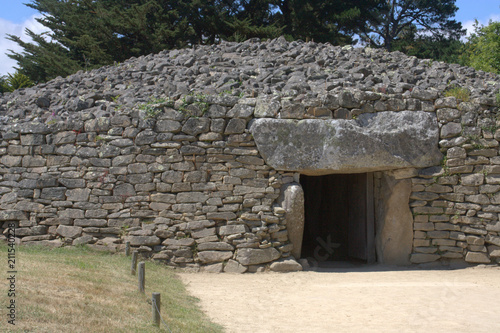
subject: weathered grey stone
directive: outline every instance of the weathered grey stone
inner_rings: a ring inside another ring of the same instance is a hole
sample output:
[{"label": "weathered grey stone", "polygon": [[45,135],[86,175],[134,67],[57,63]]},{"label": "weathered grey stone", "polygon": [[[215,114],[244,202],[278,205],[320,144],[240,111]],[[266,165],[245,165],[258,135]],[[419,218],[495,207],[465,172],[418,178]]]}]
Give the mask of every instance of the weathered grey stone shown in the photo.
[{"label": "weathered grey stone", "polygon": [[285,258],[278,261],[274,262],[270,265],[270,269],[271,271],[280,272],[289,272],[302,271],[303,269],[302,265],[300,264],[295,260],[291,258]]},{"label": "weathered grey stone", "polygon": [[85,122],[84,127],[85,131],[88,132],[106,132],[109,130],[110,126],[110,119],[106,117],[99,117],[101,118],[92,119]]},{"label": "weathered grey stone", "polygon": [[39,196],[43,199],[52,200],[65,200],[66,198],[65,194],[66,190],[66,188],[62,187],[55,187],[53,188],[46,188],[42,189],[41,196]]},{"label": "weathered grey stone", "polygon": [[[486,242],[490,244],[497,245],[495,246],[500,246],[500,237],[489,235],[487,235],[485,239]],[[471,233],[470,230],[469,233]]]},{"label": "weathered grey stone", "polygon": [[180,122],[173,120],[160,120],[156,122],[156,131],[159,132],[165,132],[176,133],[180,132],[181,128],[182,127]]},{"label": "weathered grey stone", "polygon": [[130,245],[133,246],[152,246],[160,244],[161,242],[160,238],[156,236],[129,236],[125,237],[125,241],[130,241]]},{"label": "weathered grey stone", "polygon": [[176,194],[162,193],[151,194],[151,201],[155,202],[172,203],[176,203]]},{"label": "weathered grey stone", "polygon": [[37,145],[37,146],[41,145],[45,143],[45,136],[41,134],[28,134],[26,135],[21,135],[21,144],[24,146],[32,146]]},{"label": "weathered grey stone", "polygon": [[208,118],[189,118],[183,126],[182,128],[182,132],[186,133],[186,134],[195,136],[199,134],[208,132],[210,127],[210,119]]},{"label": "weathered grey stone", "polygon": [[84,211],[80,209],[65,209],[59,212],[59,217],[62,219],[70,218],[73,219],[83,219],[84,217]]},{"label": "weathered grey stone", "polygon": [[305,108],[303,104],[299,103],[293,103],[291,104],[287,104],[283,105],[281,111],[279,115],[279,118],[284,119],[300,119],[304,118],[305,110]]},{"label": "weathered grey stone", "polygon": [[58,234],[63,237],[68,238],[76,238],[82,235],[83,228],[75,226],[73,226],[59,225],[56,230],[57,234]]},{"label": "weathered grey stone", "polygon": [[152,143],[155,142],[157,135],[156,133],[150,130],[146,130],[137,134],[136,138],[135,139],[135,144],[138,145],[147,145]]},{"label": "weathered grey stone", "polygon": [[127,166],[133,162],[135,158],[135,156],[133,155],[121,155],[123,156],[118,156],[112,159],[112,166],[116,167],[119,166]]},{"label": "weathered grey stone", "polygon": [[255,117],[259,118],[274,117],[278,114],[280,108],[280,104],[278,101],[272,100],[262,99],[258,99],[260,100],[257,100],[254,113]]},{"label": "weathered grey stone", "polygon": [[24,213],[20,210],[0,210],[0,221],[11,221],[26,220],[28,219],[26,213]]},{"label": "weathered grey stone", "polygon": [[438,137],[437,122],[434,115],[424,112],[381,112],[374,114],[361,114],[357,121],[349,120],[317,120],[311,119],[299,121],[291,121],[271,119],[256,119],[251,127],[251,131],[255,139],[259,151],[267,163],[275,169],[301,172],[307,174],[318,174],[334,172],[367,172],[392,168],[415,167],[425,167],[439,164],[442,156],[437,147]]},{"label": "weathered grey stone", "polygon": [[53,144],[55,145],[70,144],[75,143],[77,135],[76,132],[70,131],[64,131],[66,132],[61,132],[57,133],[54,135]]},{"label": "weathered grey stone", "polygon": [[439,195],[435,193],[429,192],[413,192],[410,197],[411,199],[416,200],[425,200],[423,201],[435,200],[439,198]]},{"label": "weathered grey stone", "polygon": [[212,273],[219,273],[223,272],[224,265],[222,264],[224,263],[217,263],[215,264],[211,264],[202,266],[200,269],[201,272]]},{"label": "weathered grey stone", "polygon": [[78,150],[76,153],[77,156],[83,158],[87,158],[96,157],[98,156],[98,152],[97,149],[89,147],[83,147],[79,149]]},{"label": "weathered grey stone", "polygon": [[438,120],[451,121],[460,118],[461,114],[459,110],[450,108],[440,108],[442,109],[438,109],[436,112],[438,119]]},{"label": "weathered grey stone", "polygon": [[453,147],[447,150],[447,158],[449,159],[453,159],[457,158],[464,159],[466,158],[467,154],[465,149],[461,147]]},{"label": "weathered grey stone", "polygon": [[478,186],[483,184],[484,180],[484,175],[482,174],[471,174],[469,175],[461,175],[461,184],[467,186]]},{"label": "weathered grey stone", "polygon": [[76,219],[74,220],[74,224],[75,226],[88,227],[106,227],[107,225],[107,220],[103,219]]},{"label": "weathered grey stone", "polygon": [[4,165],[8,167],[14,167],[21,166],[22,160],[22,156],[13,156],[7,155],[1,157],[0,162]]},{"label": "weathered grey stone", "polygon": [[30,123],[26,123],[20,124],[19,131],[22,134],[45,134],[49,133],[49,128],[46,124],[42,123],[34,122],[28,122]]},{"label": "weathered grey stone", "polygon": [[282,186],[281,191],[281,195],[279,199],[280,206],[286,211],[285,216],[287,223],[288,236],[289,240],[293,246],[292,255],[297,258],[300,258],[301,254],[304,225],[304,195],[302,187],[296,183],[290,183]]},{"label": "weathered grey stone", "polygon": [[214,228],[205,228],[197,231],[193,231],[191,234],[192,237],[197,239],[212,236],[216,234],[216,229]]},{"label": "weathered grey stone", "polygon": [[237,195],[253,194],[260,193],[265,193],[266,189],[265,188],[248,186],[242,186],[236,185],[232,194]]},{"label": "weathered grey stone", "polygon": [[230,258],[224,268],[224,272],[229,273],[236,273],[240,274],[245,273],[248,269],[247,267],[242,265],[236,261],[231,259]]},{"label": "weathered grey stone", "polygon": [[460,123],[446,123],[441,129],[441,133],[440,137],[443,138],[449,138],[457,136],[462,132],[462,128]]},{"label": "weathered grey stone", "polygon": [[236,219],[236,214],[231,212],[212,212],[207,214],[207,218],[213,220],[225,220],[227,221]]},{"label": "weathered grey stone", "polygon": [[73,240],[72,245],[75,246],[86,244],[93,242],[93,237],[89,235],[85,235],[80,237],[79,237]]},{"label": "weathered grey stone", "polygon": [[195,244],[195,240],[191,238],[182,238],[180,239],[167,239],[161,243],[163,244],[161,245],[170,246],[180,246],[189,247]]},{"label": "weathered grey stone", "polygon": [[338,95],[338,100],[341,107],[350,108],[359,108],[360,106],[360,101],[356,99],[356,98],[351,92],[347,91],[344,91]]},{"label": "weathered grey stone", "polygon": [[244,119],[236,118],[232,118],[234,119],[230,119],[225,129],[224,133],[227,134],[239,134],[244,132],[246,128],[246,122]]},{"label": "weathered grey stone", "polygon": [[91,191],[90,189],[84,188],[77,188],[79,189],[75,189],[67,190],[66,193],[67,200],[72,201],[88,201]]},{"label": "weathered grey stone", "polygon": [[231,225],[221,226],[219,230],[219,235],[224,236],[226,236],[240,233],[244,233],[246,232],[246,228],[245,225],[239,224],[235,225]]},{"label": "weathered grey stone", "polygon": [[198,260],[203,264],[209,264],[213,263],[222,262],[229,259],[233,257],[233,252],[231,251],[200,251],[202,252],[198,252]]},{"label": "weathered grey stone", "polygon": [[179,203],[194,203],[199,202],[203,203],[207,201],[208,197],[209,196],[200,192],[183,192],[177,194],[176,201]]},{"label": "weathered grey stone", "polygon": [[381,188],[380,192],[382,196],[381,203],[383,203],[378,211],[377,221],[381,221],[377,225],[376,238],[375,238],[378,261],[382,263],[402,265],[408,264],[409,257],[412,249],[413,229],[413,218],[408,204],[412,186],[411,180],[407,179],[397,180],[385,174],[381,179]]},{"label": "weathered grey stone", "polygon": [[254,111],[254,107],[250,106],[251,105],[240,104],[236,104],[233,108],[228,111],[226,115],[227,118],[241,118],[248,119],[253,115]]},{"label": "weathered grey stone", "polygon": [[476,252],[468,251],[465,257],[465,261],[467,262],[474,263],[490,263],[491,261],[485,253],[480,252]]},{"label": "weathered grey stone", "polygon": [[145,173],[141,174],[128,174],[126,178],[128,183],[133,184],[144,184],[148,183],[152,181],[153,177],[152,173]]},{"label": "weathered grey stone", "polygon": [[126,197],[135,196],[136,194],[136,192],[133,185],[125,183],[126,184],[121,184],[116,186],[113,191],[113,194],[116,196],[121,196]]},{"label": "weathered grey stone", "polygon": [[271,246],[270,248],[260,249],[246,248],[238,249],[236,259],[240,264],[245,265],[255,265],[270,262],[279,258],[280,256],[280,252]]},{"label": "weathered grey stone", "polygon": [[202,243],[197,246],[198,251],[205,251],[209,250],[222,251],[233,251],[234,249],[235,248],[231,245],[227,243],[223,242],[205,242],[207,243]]}]

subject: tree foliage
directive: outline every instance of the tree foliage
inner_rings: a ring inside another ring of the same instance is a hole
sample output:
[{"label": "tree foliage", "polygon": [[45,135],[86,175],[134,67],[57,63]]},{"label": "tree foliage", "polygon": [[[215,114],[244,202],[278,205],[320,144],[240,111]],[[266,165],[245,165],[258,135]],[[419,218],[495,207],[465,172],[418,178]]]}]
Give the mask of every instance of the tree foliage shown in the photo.
[{"label": "tree foliage", "polygon": [[27,88],[33,86],[34,84],[27,76],[17,71],[13,74],[9,74],[5,76],[0,77],[0,93],[11,92],[17,89],[23,88]]},{"label": "tree foliage", "polygon": [[278,20],[286,35],[294,39],[313,40],[317,42],[328,42],[339,45],[348,44],[353,42],[352,36],[364,22],[371,19],[372,15],[371,13],[382,8],[382,0],[360,0],[356,1],[346,0],[329,1],[315,0],[278,0],[274,2],[280,14]]},{"label": "tree foliage", "polygon": [[370,11],[380,5],[380,0],[361,0],[357,1],[339,0],[320,1],[316,0],[180,0],[32,0],[27,6],[37,10],[44,16],[37,21],[49,29],[49,33],[39,34],[27,31],[33,42],[24,42],[18,36],[8,35],[9,39],[20,45],[23,49],[19,53],[10,51],[9,57],[17,61],[19,71],[37,82],[47,81],[59,75],[65,76],[80,69],[89,69],[125,60],[131,57],[158,52],[165,49],[180,48],[198,44],[208,44],[226,40],[240,41],[255,37],[264,38],[274,38],[284,34],[290,39],[300,39],[337,44],[352,43],[351,37],[357,26],[366,20]]},{"label": "tree foliage", "polygon": [[450,54],[456,51],[458,37],[462,32],[460,23],[450,19],[456,11],[455,0],[235,0],[32,0],[26,5],[40,12],[43,16],[37,20],[48,29],[47,33],[37,34],[26,30],[33,42],[24,42],[17,36],[8,34],[8,38],[23,47],[21,52],[11,52],[7,55],[17,61],[19,71],[35,82],[43,82],[58,76],[66,76],[81,69],[91,69],[166,49],[181,48],[199,44],[213,44],[222,40],[241,41],[251,38],[273,38],[283,35],[290,40],[300,39],[331,43],[335,45],[351,44],[356,34],[373,46],[401,50],[407,53],[443,60],[451,58]]},{"label": "tree foliage", "polygon": [[488,25],[486,26],[481,25],[476,21],[474,25],[474,32],[467,38],[467,42],[465,46],[465,51],[463,55],[463,59],[465,64],[480,70],[496,73],[500,74],[500,22],[490,21]]},{"label": "tree foliage", "polygon": [[408,29],[393,43],[392,50],[395,51],[400,51],[408,55],[424,59],[431,59],[451,63],[460,63],[461,59],[460,56],[463,50],[464,44],[458,37],[452,37],[428,35],[417,36],[416,26],[413,26]]},{"label": "tree foliage", "polygon": [[[365,42],[373,46],[379,47],[383,47],[390,51],[393,50],[395,44],[409,36],[408,33],[412,33],[414,38],[421,38],[421,41],[432,41],[441,38],[452,40],[456,40],[465,33],[460,23],[452,19],[458,9],[455,5],[455,0],[386,0],[380,10],[373,12],[372,18],[365,23],[360,29],[359,34]],[[432,37],[435,39],[428,39]]]}]

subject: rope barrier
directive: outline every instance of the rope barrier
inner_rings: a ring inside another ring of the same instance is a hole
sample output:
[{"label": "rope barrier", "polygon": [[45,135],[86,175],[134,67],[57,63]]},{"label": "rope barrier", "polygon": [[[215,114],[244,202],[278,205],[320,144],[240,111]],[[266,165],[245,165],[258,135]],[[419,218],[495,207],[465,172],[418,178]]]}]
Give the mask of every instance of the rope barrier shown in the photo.
[{"label": "rope barrier", "polygon": [[157,306],[156,302],[153,298],[152,302],[154,305],[158,314],[159,314],[161,320],[170,333],[172,333],[172,332],[169,327],[163,319],[161,315],[160,311]]}]

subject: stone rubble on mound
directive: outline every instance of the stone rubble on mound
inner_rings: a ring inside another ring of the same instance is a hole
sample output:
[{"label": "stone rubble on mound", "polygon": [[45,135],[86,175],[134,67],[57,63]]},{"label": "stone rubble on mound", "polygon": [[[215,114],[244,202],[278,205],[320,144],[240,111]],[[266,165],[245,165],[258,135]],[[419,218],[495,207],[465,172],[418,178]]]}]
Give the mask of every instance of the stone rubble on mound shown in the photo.
[{"label": "stone rubble on mound", "polygon": [[[348,112],[343,108],[355,109],[355,114],[384,110],[399,111],[405,108],[399,99],[400,95],[422,100],[422,111],[433,107],[431,101],[449,86],[465,87],[470,90],[471,97],[480,99],[480,104],[495,105],[495,94],[498,90],[498,76],[458,65],[409,57],[399,52],[387,52],[380,49],[343,47],[299,41],[288,42],[282,37],[263,44],[254,39],[241,43],[224,42],[218,45],[198,46],[188,49],[165,51],[158,54],[132,58],[120,64],[104,67],[87,72],[79,72],[66,78],[58,78],[35,87],[4,94],[0,99],[1,122],[5,125],[11,125],[13,121],[31,121],[50,122],[114,116],[148,101],[150,97],[164,96],[180,103],[181,97],[193,93],[211,95],[209,100],[227,106],[234,105],[239,96],[270,98],[257,104],[255,117],[274,117],[281,103],[287,113],[291,113],[299,100],[304,107],[315,106],[320,100],[323,106],[310,111],[317,114],[334,108],[337,114]],[[360,109],[362,100],[380,100],[380,94],[395,95],[385,102],[379,101]],[[354,95],[349,92],[349,88],[356,89]]]},{"label": "stone rubble on mound", "polygon": [[[500,171],[498,106],[495,99],[500,86],[500,76],[467,68],[369,48],[335,47],[328,44],[289,42],[279,38],[268,42],[248,41],[168,51],[69,76],[0,96],[0,211],[1,231],[5,236],[8,223],[16,223],[16,235],[21,243],[55,246],[88,244],[99,249],[122,251],[126,240],[136,249],[166,264],[196,271],[219,272],[298,271],[303,267],[295,261],[292,239],[296,239],[297,207],[280,197],[290,186],[297,187],[300,174],[374,172],[375,192],[404,186],[409,191],[405,219],[397,217],[377,229],[385,248],[377,248],[378,262],[420,263],[464,261],[471,263],[500,263]],[[453,86],[469,89],[470,101],[443,96],[443,91]],[[409,220],[404,236],[394,237],[404,220]]]}]

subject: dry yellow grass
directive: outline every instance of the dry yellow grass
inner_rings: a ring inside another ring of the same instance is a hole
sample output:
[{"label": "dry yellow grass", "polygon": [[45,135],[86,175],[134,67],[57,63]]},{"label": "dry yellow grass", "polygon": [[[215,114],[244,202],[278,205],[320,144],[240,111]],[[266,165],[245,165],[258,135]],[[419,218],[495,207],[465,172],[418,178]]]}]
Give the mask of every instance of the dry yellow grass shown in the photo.
[{"label": "dry yellow grass", "polygon": [[[146,262],[146,294],[138,293],[137,277],[130,274],[130,259],[124,256],[98,252],[85,248],[73,248],[51,249],[36,247],[17,247],[16,257],[17,265],[16,297],[17,313],[15,327],[7,323],[6,308],[3,304],[8,304],[7,289],[7,279],[3,278],[0,301],[2,305],[0,331],[6,332],[169,332],[161,323],[161,330],[152,325],[151,312],[151,292],[161,292],[161,310],[162,316],[173,332],[222,332],[221,327],[210,322],[198,307],[198,300],[188,295],[182,283],[168,267],[150,262]],[[3,257],[5,276],[7,269],[7,246],[0,244],[0,258]]]}]

